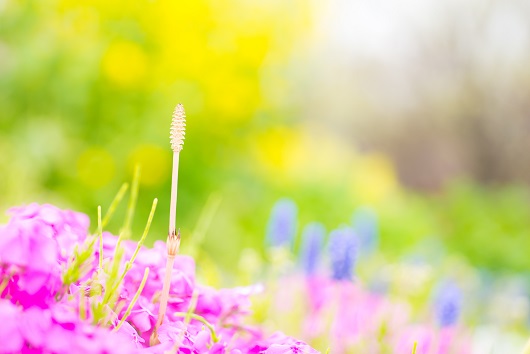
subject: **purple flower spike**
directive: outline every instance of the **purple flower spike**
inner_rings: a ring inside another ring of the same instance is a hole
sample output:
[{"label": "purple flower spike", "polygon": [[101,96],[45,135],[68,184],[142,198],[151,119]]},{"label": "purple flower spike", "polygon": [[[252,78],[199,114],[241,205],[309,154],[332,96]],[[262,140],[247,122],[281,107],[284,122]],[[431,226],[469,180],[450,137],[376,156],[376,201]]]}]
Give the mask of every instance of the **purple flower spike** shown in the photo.
[{"label": "purple flower spike", "polygon": [[330,239],[328,244],[332,269],[332,278],[336,280],[352,280],[358,245],[358,241],[355,234],[352,229],[346,227],[344,228],[338,229],[331,232]]},{"label": "purple flower spike", "polygon": [[457,323],[461,311],[462,299],[462,292],[454,282],[447,281],[442,283],[438,289],[435,299],[435,312],[437,321],[441,327],[449,327]]},{"label": "purple flower spike", "polygon": [[301,263],[306,274],[306,275],[310,276],[314,274],[318,268],[318,264],[321,253],[321,249],[323,248],[323,244],[325,233],[325,229],[322,224],[315,222],[307,225],[304,229],[302,235],[302,245],[300,257]]},{"label": "purple flower spike", "polygon": [[273,207],[267,228],[267,233],[266,238],[267,242],[270,246],[277,247],[291,245],[296,234],[297,222],[297,208],[295,203],[289,199],[280,199]]}]

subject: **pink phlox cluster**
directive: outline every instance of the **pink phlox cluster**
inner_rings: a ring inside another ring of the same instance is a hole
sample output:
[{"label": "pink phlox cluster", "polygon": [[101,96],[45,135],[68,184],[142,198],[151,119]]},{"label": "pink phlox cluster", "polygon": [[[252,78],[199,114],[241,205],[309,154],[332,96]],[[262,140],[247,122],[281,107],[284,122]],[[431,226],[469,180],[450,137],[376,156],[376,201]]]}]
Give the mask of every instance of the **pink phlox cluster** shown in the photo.
[{"label": "pink phlox cluster", "polygon": [[114,333],[104,328],[96,327],[82,321],[72,312],[72,308],[65,308],[58,304],[56,308],[43,309],[36,307],[31,307],[24,309],[4,299],[0,299],[0,320],[2,324],[0,328],[0,353],[55,353],[59,354],[78,353],[88,353],[92,354],[107,353],[137,353],[137,350],[131,341],[124,335],[120,333]]},{"label": "pink phlox cluster", "polygon": [[0,229],[0,254],[1,274],[3,279],[10,278],[9,282],[3,291],[2,298],[8,294],[16,299],[23,306],[36,306],[45,307],[51,296],[55,294],[61,286],[61,268],[73,251],[74,247],[86,238],[89,221],[86,215],[70,211],[65,211],[49,204],[41,205],[34,203],[27,206],[10,209],[8,213],[11,217],[8,223]]},{"label": "pink phlox cluster", "polygon": [[[102,234],[103,244],[88,235],[89,219],[83,214],[62,210],[50,205],[32,205],[10,209],[11,220],[0,228],[0,331],[0,353],[163,353],[167,351],[189,354],[300,353],[317,353],[309,345],[278,333],[267,338],[260,328],[246,325],[243,320],[251,312],[250,296],[263,290],[257,286],[218,290],[197,284],[195,278],[195,261],[189,256],[177,256],[171,273],[170,298],[165,318],[158,332],[159,344],[149,347],[158,312],[159,297],[166,271],[166,247],[164,242],[156,242],[153,248],[141,247],[130,269],[126,266],[137,248],[137,242],[125,240],[119,244],[123,249],[123,259],[118,274],[126,274],[120,286],[115,290],[119,305],[115,311],[105,304],[109,319],[95,324],[90,305],[102,300],[111,280],[104,269],[117,255],[118,237],[106,232]],[[75,273],[82,277],[73,283],[62,284],[76,246],[79,249],[92,243],[93,247],[83,272]],[[147,267],[149,271],[147,280],[136,302],[132,303],[144,276]],[[103,268],[99,267],[100,245],[102,249]],[[186,313],[191,309],[195,317],[186,319]],[[130,305],[130,315],[123,320]]]},{"label": "pink phlox cluster", "polygon": [[87,236],[88,229],[90,222],[88,216],[82,213],[61,209],[49,204],[40,205],[35,202],[26,206],[11,208],[8,212],[11,218],[10,223],[18,224],[29,223],[34,225],[38,224],[44,227],[40,230],[39,235],[45,235],[56,240],[59,247],[59,255],[58,259],[65,262],[71,254],[76,244],[83,242]]}]

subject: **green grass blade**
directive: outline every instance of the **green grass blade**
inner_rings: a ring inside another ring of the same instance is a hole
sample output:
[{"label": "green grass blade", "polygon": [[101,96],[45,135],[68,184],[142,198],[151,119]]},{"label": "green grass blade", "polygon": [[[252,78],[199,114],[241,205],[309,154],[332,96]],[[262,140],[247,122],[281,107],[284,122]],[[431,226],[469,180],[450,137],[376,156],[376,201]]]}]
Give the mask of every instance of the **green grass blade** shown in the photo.
[{"label": "green grass blade", "polygon": [[134,261],[139,251],[143,245],[147,236],[149,232],[150,228],[154,215],[157,206],[158,200],[156,197],[153,201],[151,210],[145,227],[141,238],[138,243],[134,253],[129,261],[131,265]]},{"label": "green grass blade", "polygon": [[176,312],[173,316],[187,318],[196,320],[200,322],[206,326],[204,327],[207,327],[211,334],[213,343],[218,343],[219,339],[215,331],[215,330],[214,326],[210,323],[202,316],[197,314],[186,312],[187,313],[181,312]]},{"label": "green grass blade", "polygon": [[118,331],[130,314],[139,297],[145,286],[149,272],[149,268],[145,268],[144,275],[139,287],[135,295],[129,305],[126,311],[118,325],[114,328],[114,331]]},{"label": "green grass blade", "polygon": [[116,195],[112,201],[107,212],[106,213],[102,221],[102,228],[105,228],[108,223],[113,215],[117,207],[125,195],[129,187],[129,183],[124,183],[121,187]]},{"label": "green grass blade", "polygon": [[158,200],[156,197],[153,202],[152,206],[142,237],[138,243],[136,248],[134,252],[129,261],[127,261],[124,271],[121,274],[119,279],[116,283],[115,288],[110,289],[111,292],[117,291],[127,273],[131,268],[137,255],[142,247],[151,225],[156,208]]},{"label": "green grass blade", "polygon": [[98,206],[98,227],[99,247],[99,269],[102,269],[103,263],[103,240],[102,231],[101,206]]},{"label": "green grass blade", "polygon": [[220,195],[216,194],[211,194],[202,210],[198,220],[195,228],[192,233],[191,239],[192,243],[189,247],[188,252],[191,257],[195,257],[197,254],[197,250],[204,238],[209,228],[214,217],[218,210],[221,203],[221,199]]},{"label": "green grass blade", "polygon": [[126,217],[122,228],[122,232],[120,232],[120,237],[122,234],[124,238],[130,238],[132,219],[133,221],[134,214],[136,207],[138,195],[140,175],[140,167],[138,164],[135,168],[135,170],[132,182],[131,193],[128,204],[127,209]]}]

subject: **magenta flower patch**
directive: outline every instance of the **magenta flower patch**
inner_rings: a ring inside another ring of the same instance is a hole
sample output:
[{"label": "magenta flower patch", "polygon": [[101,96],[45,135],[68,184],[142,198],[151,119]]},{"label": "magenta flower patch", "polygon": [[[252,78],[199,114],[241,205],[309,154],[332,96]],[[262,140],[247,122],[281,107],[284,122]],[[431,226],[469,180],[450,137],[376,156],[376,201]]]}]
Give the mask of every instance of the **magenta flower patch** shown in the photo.
[{"label": "magenta flower patch", "polygon": [[0,228],[0,329],[0,353],[162,353],[167,351],[182,353],[311,353],[316,352],[305,344],[282,334],[267,338],[260,329],[243,323],[250,310],[250,296],[260,289],[255,287],[217,290],[197,284],[195,280],[195,264],[191,257],[177,256],[171,273],[170,296],[165,318],[157,333],[158,343],[150,343],[158,313],[158,303],[163,280],[166,275],[166,245],[159,241],[149,249],[105,232],[102,236],[102,252],[100,260],[100,242],[97,235],[88,235],[88,218],[83,214],[62,210],[50,205],[32,205],[10,209],[11,220]]}]

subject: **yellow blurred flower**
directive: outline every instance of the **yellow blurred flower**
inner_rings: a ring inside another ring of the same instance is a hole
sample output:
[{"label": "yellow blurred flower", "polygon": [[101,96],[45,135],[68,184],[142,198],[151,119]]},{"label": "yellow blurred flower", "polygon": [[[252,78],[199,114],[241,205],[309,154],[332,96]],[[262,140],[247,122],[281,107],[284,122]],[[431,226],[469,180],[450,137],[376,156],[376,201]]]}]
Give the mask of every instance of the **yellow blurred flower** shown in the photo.
[{"label": "yellow blurred flower", "polygon": [[259,101],[259,94],[257,84],[249,78],[239,76],[231,75],[225,72],[218,72],[208,83],[208,97],[209,101],[216,111],[220,113],[223,119],[233,121],[244,121],[253,118],[252,113]]},{"label": "yellow blurred flower", "polygon": [[362,204],[378,204],[391,194],[396,191],[398,187],[398,183],[394,167],[388,158],[384,155],[375,153],[375,154],[364,155],[359,158],[358,163],[354,164],[351,173],[351,185],[350,190],[354,198],[359,200]]},{"label": "yellow blurred flower", "polygon": [[132,42],[121,41],[111,44],[104,56],[102,64],[102,68],[105,75],[110,81],[123,86],[133,86],[141,82],[146,76],[148,64],[148,59],[141,47]]},{"label": "yellow blurred flower", "polygon": [[254,151],[258,161],[258,165],[264,167],[266,171],[273,175],[280,177],[284,174],[287,162],[286,157],[286,149],[290,139],[292,138],[292,132],[285,128],[277,127],[279,128],[272,129],[265,132],[255,138]]},{"label": "yellow blurred flower", "polygon": [[398,189],[398,183],[394,167],[388,158],[381,154],[358,154],[354,148],[340,139],[321,131],[302,130],[298,128],[289,129],[284,127],[277,127],[261,134],[255,141],[254,150],[258,165],[263,167],[265,172],[270,179],[280,183],[290,184],[309,183],[339,184],[344,186],[345,193],[349,192],[352,199],[366,205],[376,205],[383,201]]}]

